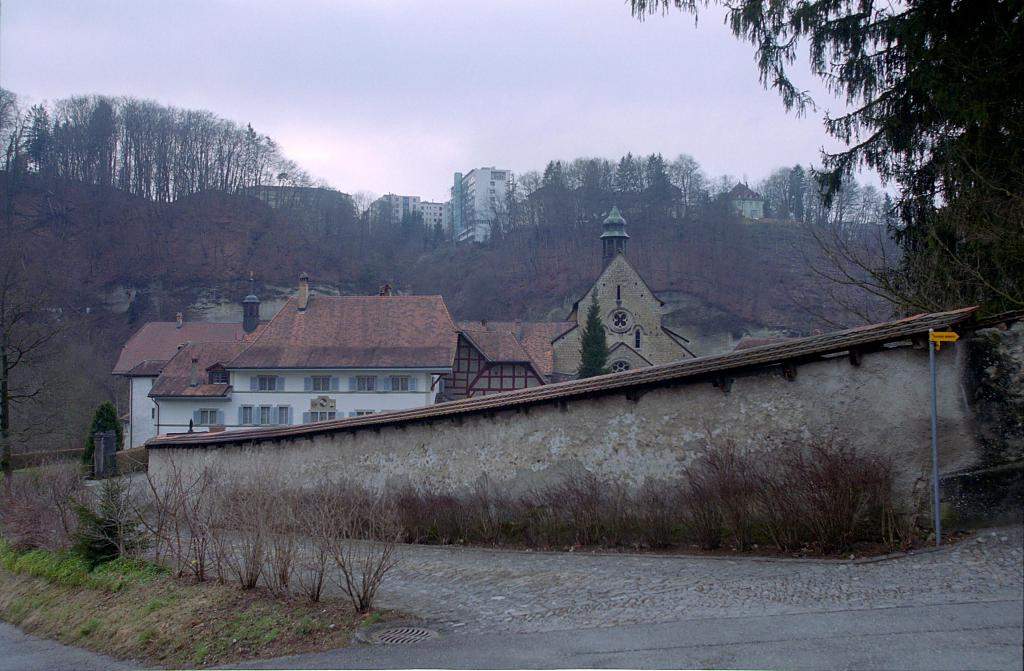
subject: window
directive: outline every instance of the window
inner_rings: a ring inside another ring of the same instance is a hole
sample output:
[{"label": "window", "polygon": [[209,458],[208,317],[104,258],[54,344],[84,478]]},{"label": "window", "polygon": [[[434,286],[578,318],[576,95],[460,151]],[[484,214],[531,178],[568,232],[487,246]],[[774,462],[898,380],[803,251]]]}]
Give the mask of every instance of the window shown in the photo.
[{"label": "window", "polygon": [[277,424],[282,425],[286,425],[290,424],[290,406],[277,406],[277,413],[278,415],[277,420]]},{"label": "window", "polygon": [[370,415],[374,414],[376,412],[373,410],[356,410],[352,412],[351,411],[350,416],[354,416],[356,417]]},{"label": "window", "polygon": [[240,420],[239,424],[244,425],[253,425],[253,406],[240,406]]},{"label": "window", "polygon": [[330,376],[312,376],[312,391],[316,391],[321,392],[326,391],[330,391],[331,387],[331,380]]},{"label": "window", "polygon": [[391,376],[390,381],[392,391],[402,392],[406,392],[410,390],[410,380],[409,376]]},{"label": "window", "polygon": [[332,420],[336,418],[336,411],[313,411],[308,413],[310,417],[310,421],[314,422]]},{"label": "window", "polygon": [[282,389],[283,385],[279,386],[278,377],[269,375],[259,375],[257,379],[257,391],[273,391]]},{"label": "window", "polygon": [[272,406],[260,406],[259,411],[259,425],[269,425],[273,423],[274,415]]},{"label": "window", "polygon": [[621,285],[617,285],[616,290],[616,300],[621,300]]},{"label": "window", "polygon": [[616,373],[621,372],[627,371],[630,369],[630,365],[628,361],[622,360],[617,360],[611,364],[611,371]]},{"label": "window", "polygon": [[376,391],[376,382],[377,380],[376,376],[356,376],[356,391],[371,392]]},{"label": "window", "polygon": [[229,376],[228,371],[220,370],[209,371],[209,384],[227,384],[229,381]]},{"label": "window", "polygon": [[640,350],[641,346],[641,332],[639,328],[635,331],[635,348]]},{"label": "window", "polygon": [[211,426],[217,424],[217,409],[200,409],[198,412],[198,424],[202,426]]},{"label": "window", "polygon": [[156,411],[155,407],[153,408],[151,408],[151,419],[155,419],[156,415]]}]

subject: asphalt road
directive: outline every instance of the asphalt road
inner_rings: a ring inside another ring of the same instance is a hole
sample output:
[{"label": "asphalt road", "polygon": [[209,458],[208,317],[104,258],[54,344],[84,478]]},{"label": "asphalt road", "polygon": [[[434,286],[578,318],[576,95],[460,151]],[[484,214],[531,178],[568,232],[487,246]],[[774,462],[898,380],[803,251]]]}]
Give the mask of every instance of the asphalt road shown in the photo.
[{"label": "asphalt road", "polygon": [[738,668],[927,670],[956,669],[1022,669],[1022,600],[996,602],[898,607],[799,614],[699,619],[661,624],[517,634],[453,635],[414,645],[376,646],[362,645],[338,651],[290,657],[248,664],[243,668],[383,668]]},{"label": "asphalt road", "polygon": [[0,622],[0,671],[72,671],[105,671],[109,669],[124,669],[133,668],[130,664],[78,648],[63,645],[56,642],[27,635],[14,626]]}]

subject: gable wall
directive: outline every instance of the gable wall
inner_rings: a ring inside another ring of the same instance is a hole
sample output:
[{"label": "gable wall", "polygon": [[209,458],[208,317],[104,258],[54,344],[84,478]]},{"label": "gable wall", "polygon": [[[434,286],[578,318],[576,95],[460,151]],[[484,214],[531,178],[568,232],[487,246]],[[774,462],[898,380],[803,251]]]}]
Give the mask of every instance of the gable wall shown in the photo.
[{"label": "gable wall", "polygon": [[[609,348],[622,341],[633,348],[635,341],[634,331],[638,326],[641,330],[641,346],[637,351],[655,365],[668,363],[689,357],[684,349],[661,328],[662,318],[661,306],[635,270],[622,255],[618,255],[608,265],[595,284],[579,302],[576,317],[579,328],[556,342],[554,346],[556,372],[575,375],[580,363],[579,352],[581,332],[584,326],[592,295],[596,292]],[[611,328],[612,311],[620,307],[628,311],[633,317],[632,328],[620,334]],[[617,287],[621,287],[621,301],[617,299]],[[636,365],[643,363],[638,360]]]}]

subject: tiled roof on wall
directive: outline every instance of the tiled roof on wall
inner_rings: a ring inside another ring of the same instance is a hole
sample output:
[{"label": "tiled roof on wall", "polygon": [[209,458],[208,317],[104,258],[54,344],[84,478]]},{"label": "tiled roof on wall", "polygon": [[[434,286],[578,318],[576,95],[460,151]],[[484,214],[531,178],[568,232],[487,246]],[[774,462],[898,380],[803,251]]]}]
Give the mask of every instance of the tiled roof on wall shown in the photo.
[{"label": "tiled roof on wall", "polygon": [[[413,409],[290,427],[157,437],[146,444],[151,448],[188,447],[209,447],[286,439],[297,437],[439,419],[484,412],[504,411],[532,405],[562,402],[574,399],[716,378],[795,361],[805,361],[852,350],[881,348],[886,344],[923,336],[931,329],[950,329],[967,327],[977,308],[971,307],[946,312],[921,314],[895,321],[858,327],[821,335],[810,336],[719,355],[689,359],[669,364],[444,403]],[[1003,319],[1019,319],[1022,315],[1014,314]]]}]

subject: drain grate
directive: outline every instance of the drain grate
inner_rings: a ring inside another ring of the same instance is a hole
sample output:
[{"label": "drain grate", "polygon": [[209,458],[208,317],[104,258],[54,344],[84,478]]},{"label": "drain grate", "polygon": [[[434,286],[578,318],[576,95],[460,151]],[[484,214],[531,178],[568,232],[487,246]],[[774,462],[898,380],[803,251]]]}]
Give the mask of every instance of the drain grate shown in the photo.
[{"label": "drain grate", "polygon": [[437,636],[436,632],[428,629],[416,627],[399,627],[382,630],[372,635],[372,642],[380,644],[405,644],[418,642],[433,638]]}]

